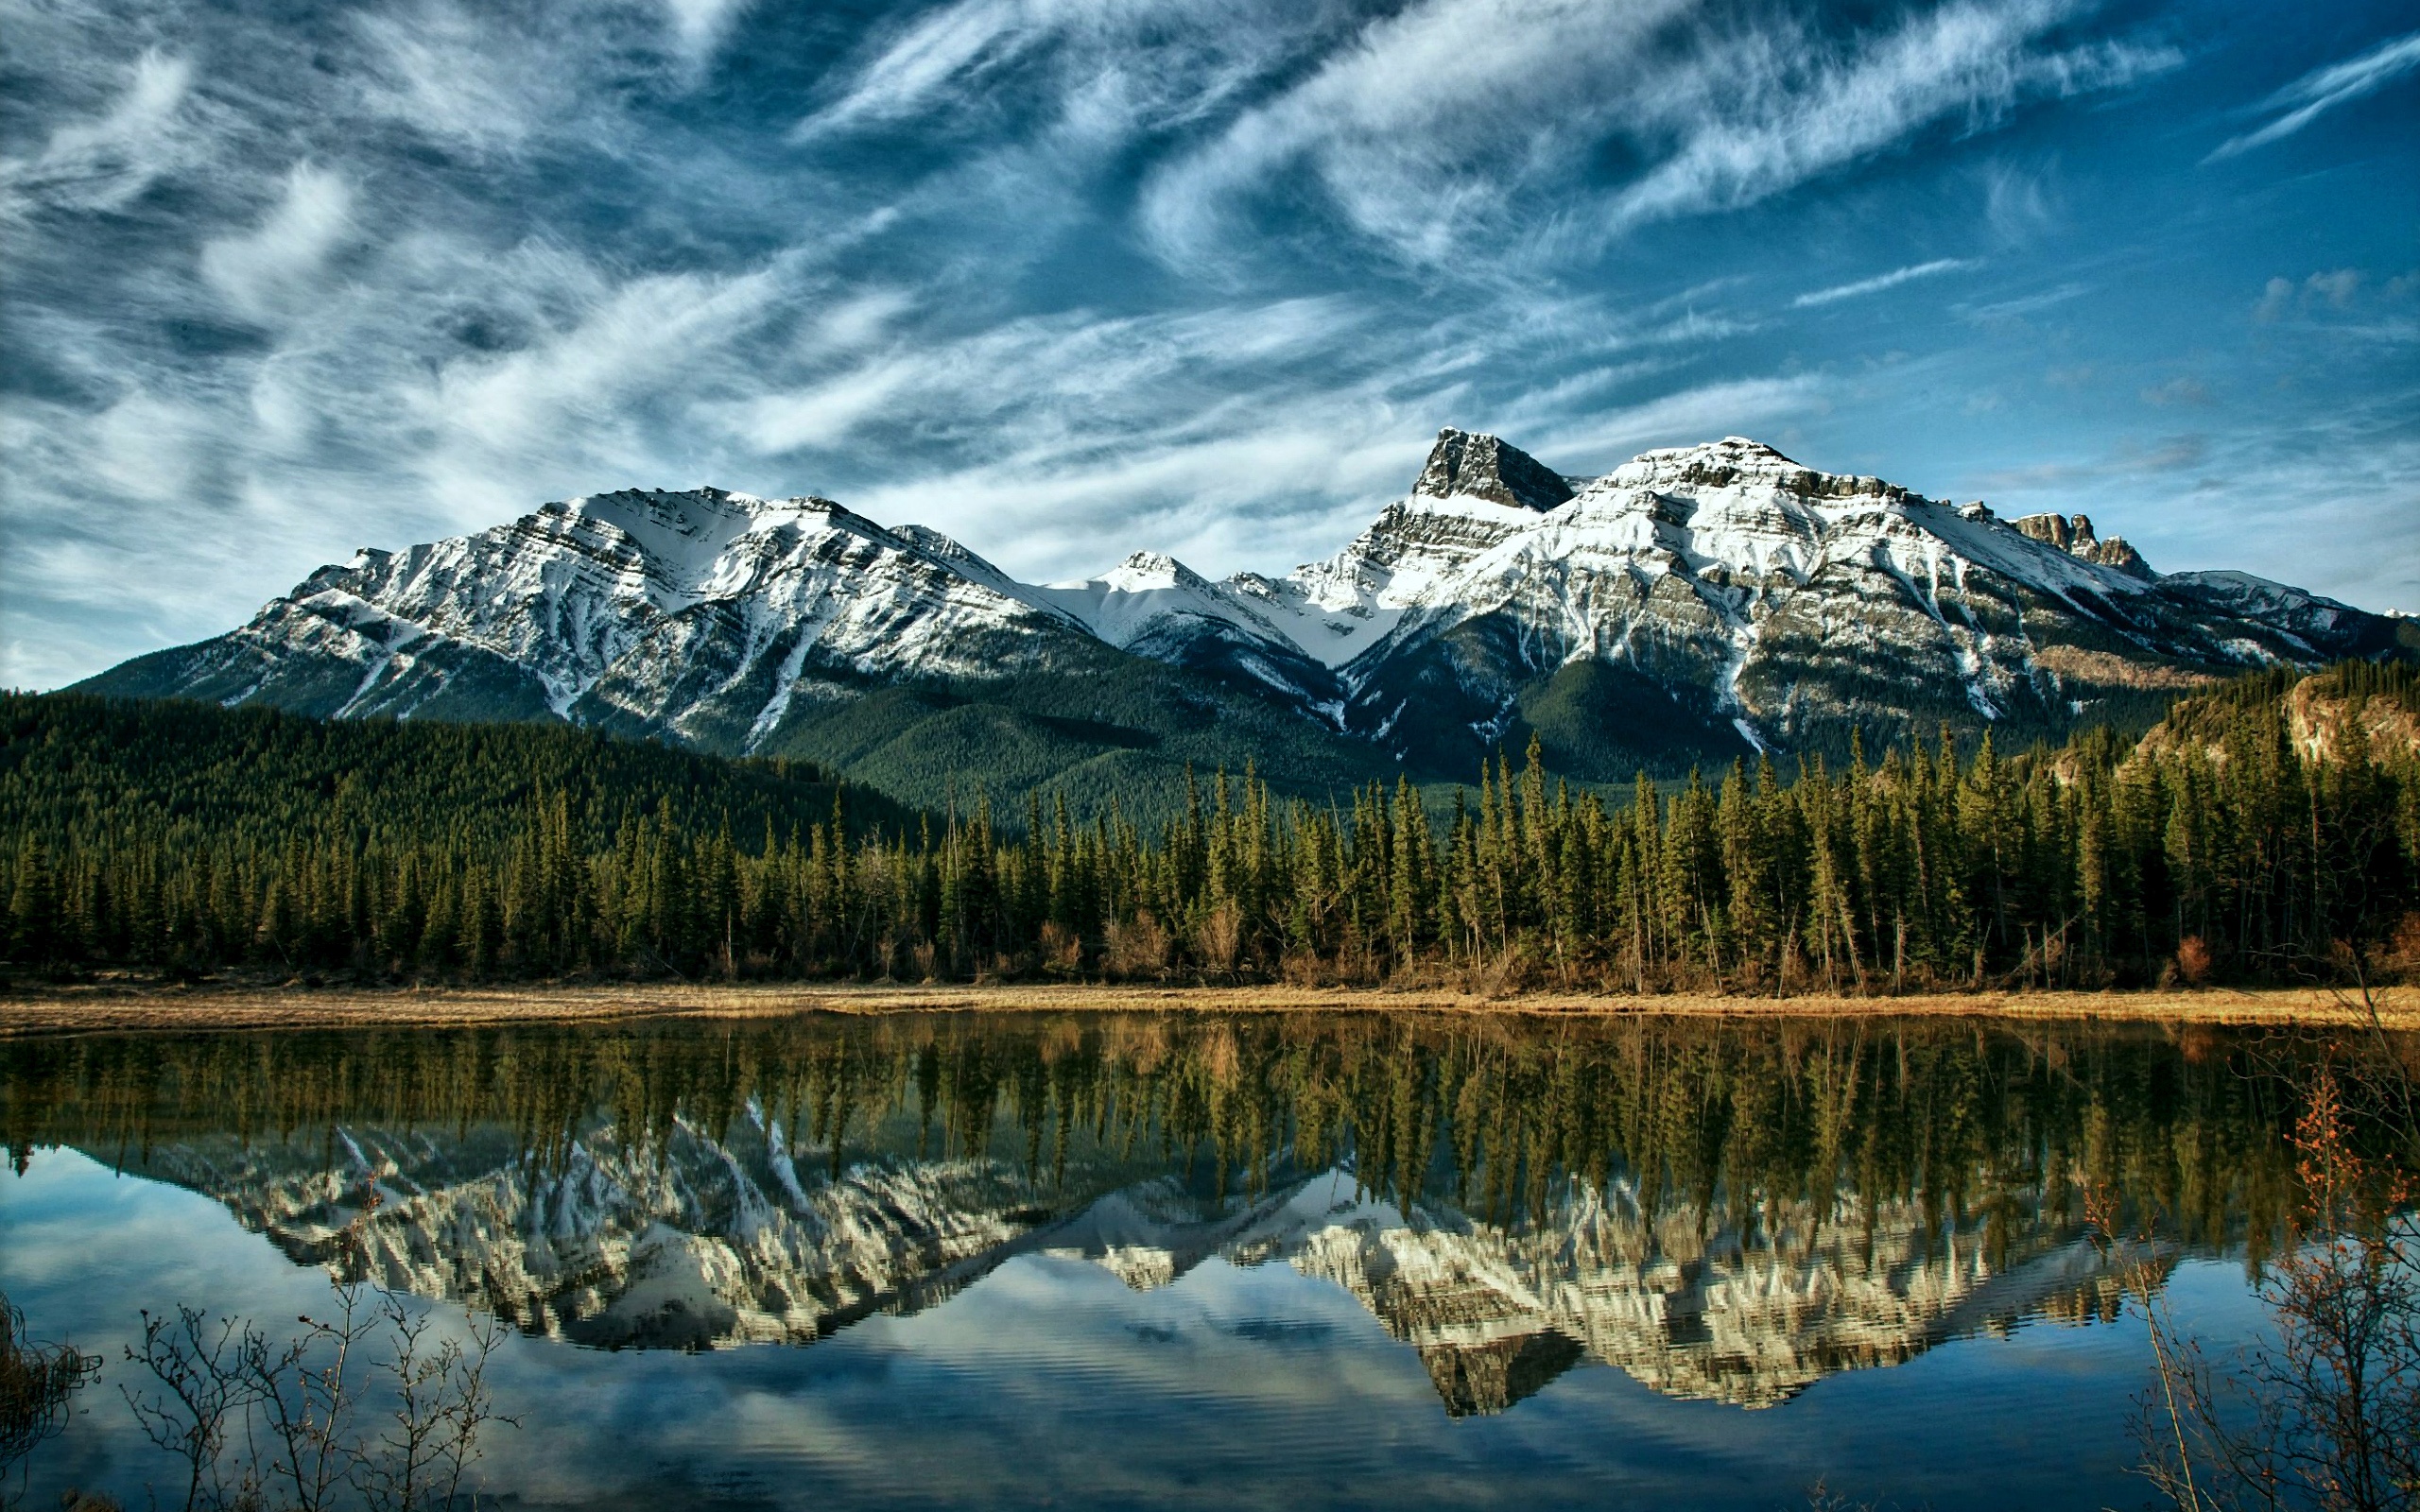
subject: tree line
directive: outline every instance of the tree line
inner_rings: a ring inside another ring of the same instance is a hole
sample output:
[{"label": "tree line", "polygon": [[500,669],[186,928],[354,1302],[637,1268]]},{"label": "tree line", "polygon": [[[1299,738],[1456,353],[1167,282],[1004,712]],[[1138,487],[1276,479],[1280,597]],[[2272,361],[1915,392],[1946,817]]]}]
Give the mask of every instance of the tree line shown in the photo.
[{"label": "tree line", "polygon": [[2407,744],[2372,741],[2366,710],[2420,711],[2411,667],[2348,662],[2299,693],[2340,713],[2317,747],[2289,728],[2294,674],[2261,675],[2187,701],[2150,740],[2131,745],[2104,729],[2014,756],[1941,738],[1835,765],[1772,758],[1667,790],[1641,776],[1626,801],[1556,781],[1538,757],[1495,759],[1440,813],[1407,781],[1359,788],[1326,805],[1276,798],[1253,771],[1187,779],[1182,813],[1148,833],[1111,805],[1080,821],[1063,800],[1003,816],[979,796],[940,814],[914,814],[812,768],[722,761],[572,732],[522,728],[330,725],[255,712],[11,694],[0,706],[0,880],[10,959],[21,969],[208,971],[233,966],[391,980],[551,978],[573,974],[717,978],[1085,978],[1370,983],[1423,979],[1632,990],[1876,991],[1941,987],[2149,985],[2175,978],[2281,981],[2394,971],[2420,947],[2420,768]]}]

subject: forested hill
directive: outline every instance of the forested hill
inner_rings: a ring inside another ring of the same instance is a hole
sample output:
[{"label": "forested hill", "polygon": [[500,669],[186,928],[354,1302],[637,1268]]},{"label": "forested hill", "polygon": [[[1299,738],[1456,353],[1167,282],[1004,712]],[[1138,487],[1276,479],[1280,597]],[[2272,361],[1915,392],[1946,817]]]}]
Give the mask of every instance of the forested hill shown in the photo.
[{"label": "forested hill", "polygon": [[242,847],[273,850],[337,841],[363,849],[435,843],[478,848],[501,846],[544,813],[561,815],[568,844],[582,851],[611,845],[625,828],[644,822],[689,834],[727,830],[751,841],[833,819],[836,793],[851,832],[914,830],[921,816],[871,788],[840,782],[816,764],[785,759],[728,760],[556,726],[326,721],[264,708],[225,709],[197,702],[120,700],[78,695],[0,694],[0,826],[82,850],[142,833],[172,848]]},{"label": "forested hill", "polygon": [[2309,678],[2256,677],[2184,702],[2138,746],[2102,730],[2015,757],[1941,745],[1782,771],[1771,761],[1667,794],[1642,777],[1626,804],[1556,782],[1533,743],[1525,767],[1500,759],[1440,812],[1408,782],[1364,787],[1340,806],[1305,804],[1221,772],[1179,791],[1177,816],[1147,829],[1104,814],[1086,826],[1038,801],[998,827],[985,805],[925,825],[874,795],[830,787],[794,765],[715,760],[557,729],[314,722],[272,713],[23,696],[0,701],[0,892],[16,969],[329,970],[387,981],[591,974],[953,978],[988,975],[1372,983],[1426,977],[1623,989],[1876,990],[1906,987],[2149,985],[2166,980],[2294,981],[2420,971],[2420,687],[2411,667],[2347,664]]}]

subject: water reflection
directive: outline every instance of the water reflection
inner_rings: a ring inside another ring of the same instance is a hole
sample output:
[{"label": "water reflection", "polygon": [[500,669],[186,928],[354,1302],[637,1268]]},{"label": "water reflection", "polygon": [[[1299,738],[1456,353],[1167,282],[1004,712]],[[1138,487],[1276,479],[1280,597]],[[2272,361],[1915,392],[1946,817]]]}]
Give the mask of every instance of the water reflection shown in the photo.
[{"label": "water reflection", "polygon": [[2117,1295],[2082,1231],[2084,1183],[2112,1183],[2180,1250],[2261,1243],[2291,1190],[2283,1136],[2300,1049],[2290,1041],[2079,1025],[2017,1029],[1962,1022],[1567,1022],[1273,1015],[1245,1018],[950,1016],[433,1032],[85,1039],[9,1045],[2,1128],[15,1159],[51,1143],[210,1195],[300,1263],[327,1263],[372,1189],[369,1263],[386,1286],[496,1310],[527,1332],[616,1349],[811,1343],[871,1314],[929,1309],[1017,1255],[1081,1258],[1141,1292],[1167,1286],[1212,1257],[1243,1267],[1277,1263],[1340,1287],[1421,1358],[1448,1414],[1500,1413],[1583,1362],[1609,1364],[1666,1396],[1768,1407],[1832,1372],[1904,1362],[1948,1336],[2003,1329],[2026,1315],[2109,1316]]}]

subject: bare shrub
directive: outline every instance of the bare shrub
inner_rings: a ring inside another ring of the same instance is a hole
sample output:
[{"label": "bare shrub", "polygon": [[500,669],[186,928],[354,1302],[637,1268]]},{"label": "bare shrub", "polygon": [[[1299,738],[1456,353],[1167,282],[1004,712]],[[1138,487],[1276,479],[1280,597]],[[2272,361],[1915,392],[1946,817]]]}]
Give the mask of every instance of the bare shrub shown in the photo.
[{"label": "bare shrub", "polygon": [[[2164,1300],[2154,1295],[2149,1262],[2132,1257],[2118,1269],[2149,1320],[2155,1363],[2154,1385],[2139,1402],[2143,1473],[2170,1504],[2195,1512],[2308,1507],[2355,1512],[2420,1506],[2420,1220],[2402,1209],[2411,1194],[2404,1184],[2356,1152],[2334,1067],[2322,1067],[2292,1136],[2303,1199],[2293,1233],[2256,1286],[2274,1333],[2245,1347],[2231,1363],[2214,1363],[2197,1341],[2178,1331]],[[2114,1202],[2103,1196],[2092,1216],[2107,1251],[2125,1247],[2108,1236]]]},{"label": "bare shrub", "polygon": [[1104,969],[1113,976],[1128,979],[1156,977],[1166,970],[1171,943],[1167,933],[1148,910],[1140,910],[1132,919],[1111,922],[1105,934]]},{"label": "bare shrub", "polygon": [[1242,936],[1240,912],[1232,901],[1222,901],[1200,920],[1193,933],[1194,947],[1205,970],[1214,973],[1232,973],[1239,955]]},{"label": "bare shrub", "polygon": [[2420,910],[2405,914],[2392,936],[2382,963],[2401,974],[2406,981],[2420,980]]},{"label": "bare shrub", "polygon": [[1529,986],[1534,974],[1535,963],[1527,948],[1518,942],[1483,960],[1475,975],[1473,989],[1478,996],[1493,1000],[1516,995]]},{"label": "bare shrub", "polygon": [[2214,965],[2212,954],[2206,942],[2197,936],[2187,936],[2180,941],[2175,956],[2175,965],[2178,975],[2188,985],[2197,988],[2206,984]]},{"label": "bare shrub", "polygon": [[1039,938],[1044,968],[1057,974],[1073,975],[1080,972],[1082,965],[1082,940],[1075,932],[1055,921],[1044,925]]},{"label": "bare shrub", "polygon": [[1299,949],[1287,952],[1281,959],[1279,975],[1286,984],[1302,988],[1315,988],[1332,985],[1335,975],[1328,962],[1314,952]]},{"label": "bare shrub", "polygon": [[250,1322],[180,1305],[173,1316],[145,1312],[142,1344],[124,1352],[151,1378],[147,1389],[119,1388],[147,1439],[182,1462],[187,1511],[280,1505],[304,1512],[354,1504],[378,1512],[443,1512],[476,1502],[464,1486],[489,1424],[518,1424],[496,1411],[485,1372],[505,1328],[493,1314],[473,1314],[468,1341],[437,1335],[433,1318],[408,1297],[360,1279],[362,1228],[378,1204],[373,1191],[340,1243],[338,1269],[330,1278],[333,1308],[326,1318],[301,1317],[302,1334],[276,1340]]}]

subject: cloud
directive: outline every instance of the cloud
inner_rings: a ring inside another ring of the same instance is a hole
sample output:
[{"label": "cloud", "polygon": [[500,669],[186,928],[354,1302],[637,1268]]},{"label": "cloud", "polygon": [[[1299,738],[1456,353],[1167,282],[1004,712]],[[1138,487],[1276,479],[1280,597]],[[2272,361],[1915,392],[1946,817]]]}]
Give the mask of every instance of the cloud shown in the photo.
[{"label": "cloud", "polygon": [[30,201],[86,211],[110,211],[123,206],[190,158],[182,120],[191,89],[192,64],[154,49],[146,49],[133,63],[122,93],[100,117],[60,125],[51,132],[42,151],[30,159],[0,159],[0,214],[22,215]]},{"label": "cloud", "polygon": [[1208,9],[1183,0],[954,0],[875,34],[822,105],[793,126],[792,142],[821,145],[856,132],[930,121],[961,130],[1000,120],[1018,97],[1046,101],[1046,117],[1072,137],[1116,141],[1132,132],[1201,118],[1314,45],[1335,26],[1334,7],[1251,0]]},{"label": "cloud", "polygon": [[1986,325],[2017,321],[2090,293],[2092,286],[2079,283],[2066,283],[2048,289],[2003,300],[1954,307],[1962,318],[1974,323]]},{"label": "cloud", "polygon": [[1907,266],[1875,277],[1802,294],[1791,301],[1794,308],[1813,307],[1884,291],[1912,281],[1980,266],[1979,261],[1968,259],[1939,259],[1917,265]]},{"label": "cloud", "polygon": [[2212,397],[2207,386],[2198,379],[2181,375],[2165,383],[2144,388],[2140,396],[2144,402],[2157,407],[2179,405],[2201,406],[2210,404]]},{"label": "cloud", "polygon": [[1969,129],[1978,129],[2031,94],[2065,96],[2118,87],[2180,63],[2175,50],[2109,42],[2059,51],[2032,51],[2038,40],[2074,13],[2074,7],[2049,0],[2002,5],[1955,4],[1918,17],[1850,52],[1825,48],[1811,36],[1767,32],[1718,51],[1715,66],[1676,74],[1649,99],[1681,126],[1681,145],[1668,160],[1615,198],[1611,214],[1617,224],[1699,210],[1746,204],[1893,145],[1944,117],[1962,116]]},{"label": "cloud", "polygon": [[[2061,49],[2040,44],[2079,9],[2067,0],[1962,0],[1910,19],[1892,30],[1839,41],[1788,15],[1749,22],[1720,20],[1689,0],[1653,0],[1612,9],[1567,0],[1422,0],[1371,25],[1305,78],[1236,118],[1213,141],[1157,172],[1145,189],[1141,217],[1156,249],[1177,266],[1198,269],[1237,240],[1234,226],[1255,201],[1286,198],[1305,173],[1352,227],[1414,265],[1452,266],[1491,238],[1530,247],[1547,256],[1582,256],[1647,222],[1751,203],[1904,142],[1921,129],[1951,116],[1979,130],[2027,96],[2061,97],[2117,87],[2176,64],[2175,51],[2108,42]],[[1639,163],[1624,183],[1573,195],[1573,181],[1610,148]]]},{"label": "cloud", "polygon": [[2281,89],[2255,108],[2259,112],[2283,112],[2256,130],[2228,139],[2204,159],[2204,163],[2221,161],[2296,133],[2325,112],[2379,90],[2420,66],[2420,31],[2382,43],[2354,58],[2312,71]]},{"label": "cloud", "polygon": [[2148,476],[2189,472],[2202,466],[2211,455],[2210,438],[2205,435],[2191,433],[2164,438],[2149,443],[2125,437],[2097,457],[2033,464],[2021,467],[1983,471],[1970,475],[1968,486],[1988,491],[2025,494],[2074,490]]},{"label": "cloud", "polygon": [[287,311],[352,228],[353,191],[342,175],[304,163],[298,163],[287,176],[280,200],[253,231],[207,242],[200,255],[200,273],[241,315],[256,319],[270,318],[283,309]]},{"label": "cloud", "polygon": [[2312,275],[2307,280],[2306,287],[2313,294],[2325,301],[2332,308],[2342,309],[2349,306],[2362,281],[2362,273],[2358,269],[2344,268]]},{"label": "cloud", "polygon": [[2316,303],[2340,312],[2350,308],[2366,277],[2360,269],[2348,267],[2318,272],[2308,276],[2300,285],[2284,277],[2273,277],[2265,284],[2262,294],[2252,309],[2253,319],[2258,323],[2273,323],[2297,310],[2307,310]]},{"label": "cloud", "polygon": [[700,60],[717,47],[736,17],[747,9],[752,0],[664,0],[679,49],[693,60]]}]

